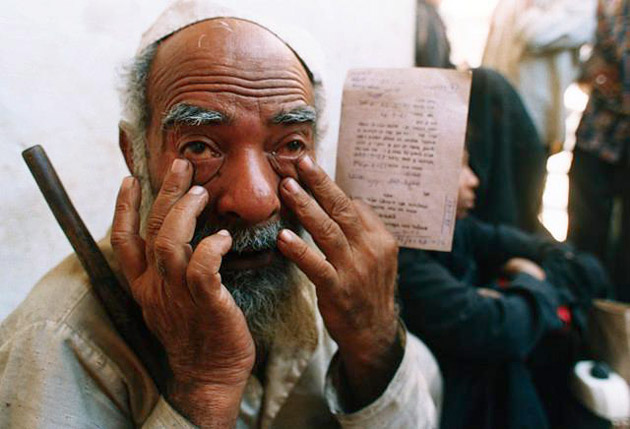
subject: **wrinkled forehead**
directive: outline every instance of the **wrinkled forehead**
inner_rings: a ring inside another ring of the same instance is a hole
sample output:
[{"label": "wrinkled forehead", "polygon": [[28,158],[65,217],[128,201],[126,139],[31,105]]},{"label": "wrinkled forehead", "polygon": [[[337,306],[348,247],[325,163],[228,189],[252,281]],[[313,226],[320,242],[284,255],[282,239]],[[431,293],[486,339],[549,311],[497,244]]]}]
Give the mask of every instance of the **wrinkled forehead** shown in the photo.
[{"label": "wrinkled forehead", "polygon": [[148,98],[152,105],[168,103],[163,97],[172,97],[179,87],[186,87],[186,90],[213,91],[228,88],[232,84],[255,92],[265,91],[273,95],[273,88],[291,92],[309,104],[313,103],[313,89],[308,73],[294,52],[281,40],[267,29],[248,21],[231,18],[216,18],[197,23],[180,30],[160,43],[151,70],[148,81]]}]

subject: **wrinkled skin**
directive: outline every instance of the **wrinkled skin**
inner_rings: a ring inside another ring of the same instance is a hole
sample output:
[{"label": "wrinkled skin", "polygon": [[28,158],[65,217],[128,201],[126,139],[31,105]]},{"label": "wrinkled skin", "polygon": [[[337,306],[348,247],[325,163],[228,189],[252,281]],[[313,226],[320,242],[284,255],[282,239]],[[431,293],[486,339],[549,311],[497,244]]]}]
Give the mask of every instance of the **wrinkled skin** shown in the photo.
[{"label": "wrinkled skin", "polygon": [[[243,391],[256,359],[256,347],[244,317],[222,282],[219,269],[233,242],[227,230],[207,236],[194,250],[190,245],[196,226],[204,222],[254,227],[294,215],[314,239],[324,256],[308,246],[300,237],[285,228],[278,237],[278,253],[256,260],[241,261],[247,267],[265,263],[269,257],[285,257],[295,262],[316,286],[319,308],[327,328],[339,346],[343,372],[351,392],[348,399],[357,408],[379,396],[390,381],[403,355],[397,339],[397,318],[394,302],[397,250],[396,242],[369,208],[348,198],[313,161],[314,141],[312,124],[274,124],[271,118],[281,112],[314,104],[313,88],[301,63],[281,41],[264,29],[243,21],[223,19],[197,23],[171,36],[160,45],[149,76],[148,95],[152,115],[148,132],[149,168],[156,199],[151,211],[144,240],[139,233],[140,187],[136,179],[126,178],[119,193],[112,233],[112,243],[133,295],[141,306],[146,323],[164,345],[173,375],[166,395],[170,403],[198,426],[229,427],[235,424]],[[220,112],[230,119],[226,122],[201,126],[185,126],[162,129],[163,115],[180,102]],[[302,155],[295,164],[296,177],[285,177],[270,164],[267,155],[270,151],[297,152]],[[194,170],[216,151],[226,154],[220,172],[207,183],[195,183]],[[127,136],[121,133],[121,146],[130,169],[134,169]]]}]

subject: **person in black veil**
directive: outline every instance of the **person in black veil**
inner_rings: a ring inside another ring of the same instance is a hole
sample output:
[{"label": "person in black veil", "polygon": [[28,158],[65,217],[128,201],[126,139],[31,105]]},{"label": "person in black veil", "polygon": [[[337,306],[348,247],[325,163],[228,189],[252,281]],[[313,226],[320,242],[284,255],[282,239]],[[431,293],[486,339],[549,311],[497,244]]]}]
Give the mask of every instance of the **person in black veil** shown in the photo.
[{"label": "person in black veil", "polygon": [[488,223],[468,215],[475,205],[479,180],[464,159],[460,178],[453,246],[450,253],[401,248],[398,261],[399,289],[402,317],[410,331],[423,339],[437,358],[444,378],[444,395],[440,429],[600,428],[609,426],[578,404],[569,391],[569,376],[574,363],[585,356],[583,336],[592,299],[610,296],[610,285],[606,273],[598,260],[591,255],[575,251],[571,246],[506,225]]}]

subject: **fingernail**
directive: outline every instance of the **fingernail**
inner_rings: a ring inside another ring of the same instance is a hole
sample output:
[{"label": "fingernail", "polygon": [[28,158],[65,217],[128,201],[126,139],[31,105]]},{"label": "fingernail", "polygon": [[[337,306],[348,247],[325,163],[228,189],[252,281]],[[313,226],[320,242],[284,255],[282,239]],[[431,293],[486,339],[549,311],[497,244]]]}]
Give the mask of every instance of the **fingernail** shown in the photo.
[{"label": "fingernail", "polygon": [[287,229],[282,229],[278,236],[278,238],[282,241],[287,242],[291,242],[295,239],[295,234],[291,231]]},{"label": "fingernail", "polygon": [[304,170],[309,169],[313,167],[314,163],[313,159],[308,155],[306,155],[300,159],[299,164],[298,164],[300,168]]},{"label": "fingernail", "polygon": [[179,158],[175,159],[172,165],[172,169],[171,169],[173,173],[181,173],[185,171],[187,167],[188,163],[187,161],[183,159]]},{"label": "fingernail", "polygon": [[286,178],[283,184],[286,190],[292,193],[295,193],[299,191],[299,186],[297,182],[292,178],[288,177],[289,178]]},{"label": "fingernail", "polygon": [[224,229],[221,230],[216,233],[219,235],[220,235],[228,237],[230,237],[230,234],[228,230]]},{"label": "fingernail", "polygon": [[200,186],[194,186],[188,191],[193,195],[199,196],[202,195],[206,192],[204,187]]}]

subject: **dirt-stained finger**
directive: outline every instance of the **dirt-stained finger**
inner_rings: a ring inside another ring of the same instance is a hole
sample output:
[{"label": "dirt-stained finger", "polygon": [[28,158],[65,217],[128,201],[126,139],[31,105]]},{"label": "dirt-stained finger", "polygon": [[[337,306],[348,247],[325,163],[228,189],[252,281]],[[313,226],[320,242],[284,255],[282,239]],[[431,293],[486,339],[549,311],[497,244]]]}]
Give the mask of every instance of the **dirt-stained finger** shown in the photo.
[{"label": "dirt-stained finger", "polygon": [[310,191],[319,204],[324,210],[341,228],[349,239],[361,234],[362,229],[360,219],[351,200],[326,173],[320,166],[316,164],[310,156],[303,156],[297,164],[300,182]]},{"label": "dirt-stained finger", "polygon": [[173,206],[188,190],[190,187],[193,174],[193,168],[188,160],[177,158],[172,164],[163,181],[162,185],[153,205],[147,223],[146,238],[148,249],[153,249],[153,243],[159,232],[166,217]]},{"label": "dirt-stained finger", "polygon": [[345,263],[349,254],[349,244],[344,233],[341,228],[324,210],[293,178],[285,178],[282,182],[280,189],[283,200],[288,207],[296,216],[305,229],[309,232],[318,246],[324,253],[329,260],[334,264]]},{"label": "dirt-stained finger", "polygon": [[280,232],[278,239],[278,248],[283,255],[295,263],[313,283],[317,287],[318,293],[327,294],[335,293],[335,287],[338,283],[337,275],[334,267],[325,258],[291,230],[285,229]]},{"label": "dirt-stained finger", "polygon": [[159,232],[154,242],[155,261],[162,274],[170,285],[169,295],[188,292],[185,287],[187,266],[192,253],[190,242],[193,237],[198,217],[206,206],[208,201],[208,194],[204,188],[199,186],[193,186],[186,194],[175,203],[167,215]]},{"label": "dirt-stained finger", "polygon": [[120,263],[121,268],[125,276],[130,283],[134,281],[146,269],[145,246],[144,240],[140,237],[139,232],[140,217],[139,212],[141,193],[139,184],[136,178],[130,176],[124,179],[117,197],[111,236],[110,240],[115,253]]},{"label": "dirt-stained finger", "polygon": [[230,233],[226,230],[222,230],[214,234],[203,239],[199,244],[191,256],[186,272],[186,277],[189,290],[193,300],[201,306],[207,306],[207,304],[212,304],[212,298],[220,290],[221,284],[221,278],[219,271],[222,261],[223,256],[228,253],[232,245],[232,239]]}]

